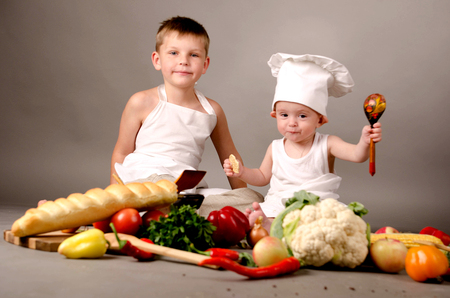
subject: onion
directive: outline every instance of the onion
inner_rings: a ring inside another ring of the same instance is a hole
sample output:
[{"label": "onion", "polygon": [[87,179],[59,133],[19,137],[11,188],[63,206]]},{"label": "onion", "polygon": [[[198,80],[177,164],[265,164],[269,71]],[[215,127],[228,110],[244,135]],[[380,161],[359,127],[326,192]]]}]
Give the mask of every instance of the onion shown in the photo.
[{"label": "onion", "polygon": [[267,236],[269,236],[269,234],[266,229],[262,227],[262,223],[263,217],[261,216],[257,218],[253,227],[247,234],[247,240],[248,244],[252,247],[254,247],[258,241]]}]

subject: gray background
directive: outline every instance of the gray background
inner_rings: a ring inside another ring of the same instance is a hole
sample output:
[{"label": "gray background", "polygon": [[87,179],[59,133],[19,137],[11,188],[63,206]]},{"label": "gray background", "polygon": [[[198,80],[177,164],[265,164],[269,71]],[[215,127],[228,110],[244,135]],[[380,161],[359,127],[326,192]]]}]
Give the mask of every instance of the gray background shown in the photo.
[{"label": "gray background", "polygon": [[[271,75],[267,62],[271,55],[277,52],[324,55],[343,63],[350,71],[356,84],[353,92],[340,99],[331,99],[328,106],[329,123],[320,128],[320,132],[338,135],[346,141],[355,143],[359,140],[362,127],[368,123],[362,108],[364,100],[371,93],[382,93],[387,99],[387,109],[381,120],[383,127],[383,141],[377,145],[377,174],[370,177],[368,162],[359,164],[337,161],[337,173],[343,177],[340,192],[342,202],[360,201],[371,211],[364,219],[376,228],[390,224],[403,232],[416,231],[427,225],[442,229],[448,233],[450,142],[448,136],[450,37],[450,1],[362,1],[358,0],[224,1],[117,1],[63,1],[10,1],[0,0],[0,120],[0,205],[15,204],[33,206],[41,199],[54,199],[95,187],[106,187],[109,181],[110,157],[117,138],[121,114],[128,99],[135,92],[153,87],[163,82],[160,74],[151,65],[151,54],[154,49],[154,37],[161,21],[177,15],[194,18],[205,26],[211,38],[211,65],[197,86],[205,95],[218,101],[226,112],[232,136],[247,166],[258,167],[270,142],[279,137],[275,121],[269,114],[276,81]],[[229,188],[213,146],[209,141],[201,168],[209,171],[206,179],[211,187]],[[253,188],[265,194],[268,187]]]}]

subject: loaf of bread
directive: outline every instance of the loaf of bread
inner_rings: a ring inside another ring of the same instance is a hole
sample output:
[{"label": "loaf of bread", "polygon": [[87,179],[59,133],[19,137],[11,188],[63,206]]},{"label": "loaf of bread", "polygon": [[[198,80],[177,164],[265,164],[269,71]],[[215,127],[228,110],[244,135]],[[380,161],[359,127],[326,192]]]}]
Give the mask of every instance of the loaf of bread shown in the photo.
[{"label": "loaf of bread", "polygon": [[118,211],[125,208],[134,208],[140,211],[158,209],[168,206],[177,201],[178,197],[176,184],[167,180],[161,180],[155,183],[150,182],[138,183],[130,183],[125,185],[113,184],[104,189],[98,188],[91,189],[84,194],[78,193],[71,194],[66,198],[60,198],[54,201],[48,201],[36,208],[31,208],[20,218],[16,220],[12,226],[11,230],[14,235],[20,237],[82,226],[106,219],[114,214]]}]

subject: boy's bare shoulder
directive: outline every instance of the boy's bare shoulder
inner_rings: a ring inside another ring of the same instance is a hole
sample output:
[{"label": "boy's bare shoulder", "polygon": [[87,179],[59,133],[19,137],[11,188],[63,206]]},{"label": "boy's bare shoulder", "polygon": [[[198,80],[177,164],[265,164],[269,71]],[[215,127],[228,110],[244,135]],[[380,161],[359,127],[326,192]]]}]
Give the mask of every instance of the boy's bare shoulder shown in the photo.
[{"label": "boy's bare shoulder", "polygon": [[141,109],[142,108],[151,108],[155,107],[158,103],[159,102],[159,98],[157,88],[154,88],[150,89],[137,92],[131,96],[127,104],[133,107]]},{"label": "boy's bare shoulder", "polygon": [[224,114],[224,112],[222,108],[219,103],[214,100],[210,98],[206,97],[206,98],[211,105],[214,110],[216,114],[217,115],[219,116],[220,114]]}]

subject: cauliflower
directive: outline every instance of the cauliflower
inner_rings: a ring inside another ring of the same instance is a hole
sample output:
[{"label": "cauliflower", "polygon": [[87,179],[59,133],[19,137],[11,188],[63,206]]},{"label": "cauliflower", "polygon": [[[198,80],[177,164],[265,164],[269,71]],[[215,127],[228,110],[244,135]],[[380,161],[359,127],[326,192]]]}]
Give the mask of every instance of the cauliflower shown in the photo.
[{"label": "cauliflower", "polygon": [[348,207],[334,199],[329,198],[316,203],[313,205],[304,205],[299,209],[294,207],[285,209],[287,212],[282,220],[283,240],[290,249],[296,258],[302,260],[308,265],[319,267],[331,261],[333,264],[345,267],[353,268],[361,264],[365,259],[368,254],[368,242],[366,234],[367,224]]}]

